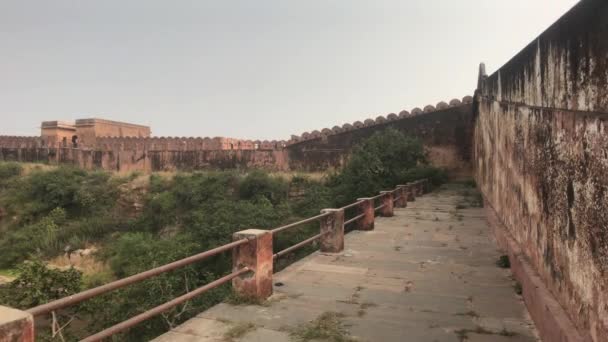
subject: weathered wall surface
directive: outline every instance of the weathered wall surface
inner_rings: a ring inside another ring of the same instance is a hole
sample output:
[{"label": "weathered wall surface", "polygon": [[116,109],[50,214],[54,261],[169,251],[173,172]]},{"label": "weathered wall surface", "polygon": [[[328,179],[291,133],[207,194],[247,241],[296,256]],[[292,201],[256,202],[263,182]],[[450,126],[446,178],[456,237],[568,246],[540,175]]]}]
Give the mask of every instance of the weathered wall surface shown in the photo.
[{"label": "weathered wall surface", "polygon": [[584,0],[497,72],[487,78],[481,75],[475,106],[474,151],[473,161],[476,177],[484,195],[504,225],[581,333],[590,335],[592,341],[608,341],[608,74],[608,1]]},{"label": "weathered wall surface", "polygon": [[472,105],[467,97],[464,104],[454,100],[451,105],[438,105],[438,109],[428,105],[426,110],[413,110],[412,114],[404,113],[399,117],[390,115],[386,118],[381,117],[375,120],[343,126],[340,130],[334,128],[333,132],[304,133],[300,139],[306,136],[306,140],[292,141],[287,147],[289,158],[289,165],[291,169],[312,171],[325,170],[329,168],[338,168],[342,166],[354,146],[375,133],[390,127],[394,128],[421,139],[428,153],[431,163],[436,166],[446,168],[453,174],[470,172],[470,161],[472,121]]},{"label": "weathered wall surface", "polygon": [[261,150],[231,151],[227,150],[205,151],[155,151],[121,150],[114,151],[88,150],[69,148],[47,148],[35,147],[0,147],[0,161],[12,161],[55,164],[65,164],[72,165],[86,169],[100,169],[121,172],[141,171],[145,172],[162,171],[177,171],[243,169],[259,168],[275,171],[285,171],[287,167],[284,152],[275,150]]},{"label": "weathered wall surface", "polygon": [[142,138],[132,137],[97,137],[95,145],[89,148],[107,151],[108,150],[130,150],[177,151],[230,150],[256,150],[260,149],[265,150],[273,149],[278,150],[282,149],[286,143],[285,141],[257,141],[218,137],[211,138],[207,137],[146,137]]}]

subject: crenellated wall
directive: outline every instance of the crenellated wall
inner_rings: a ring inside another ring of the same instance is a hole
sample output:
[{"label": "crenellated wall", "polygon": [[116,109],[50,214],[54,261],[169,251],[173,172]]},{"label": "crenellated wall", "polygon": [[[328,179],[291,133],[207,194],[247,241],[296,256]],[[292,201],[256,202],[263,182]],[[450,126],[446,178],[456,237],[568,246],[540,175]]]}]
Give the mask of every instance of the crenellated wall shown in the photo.
[{"label": "crenellated wall", "polygon": [[207,137],[203,138],[199,137],[145,137],[141,138],[135,137],[98,137],[94,146],[89,148],[107,151],[110,150],[134,150],[161,151],[202,151],[225,150],[280,150],[286,145],[286,141],[276,141],[244,140],[231,138],[217,137],[211,138]]},{"label": "crenellated wall", "polygon": [[136,171],[150,172],[155,171],[215,169],[262,168],[272,170],[286,170],[288,166],[284,152],[285,141],[253,141],[219,137],[213,138],[157,137],[96,137],[95,146],[79,145],[75,148],[71,143],[65,145],[55,142],[51,144],[43,137],[0,136],[0,160],[58,164],[70,164],[89,169],[97,168],[106,170],[123,172]]},{"label": "crenellated wall", "polygon": [[471,107],[472,97],[466,96],[462,101],[455,99],[449,103],[441,102],[435,106],[428,105],[424,109],[414,108],[411,113],[403,110],[399,115],[391,114],[353,123],[294,136],[288,141],[247,140],[219,137],[212,138],[174,137],[99,137],[81,140],[76,146],[55,142],[51,144],[43,137],[0,137],[0,160],[14,160],[26,162],[68,163],[87,168],[98,168],[114,171],[146,171],[245,168],[261,168],[275,170],[321,171],[342,166],[353,146],[376,132],[391,126],[422,139],[433,164],[446,168],[454,172],[469,172]]},{"label": "crenellated wall", "polygon": [[393,113],[373,119],[369,119],[339,126],[335,126],[331,129],[327,128],[320,131],[306,132],[299,136],[293,136],[287,145],[290,169],[316,171],[342,167],[350,152],[355,145],[377,132],[390,127],[400,130],[409,135],[417,137],[422,141],[432,164],[439,167],[445,168],[454,176],[469,174],[470,170],[469,160],[471,147],[472,97],[468,96],[461,101],[456,98],[449,103],[441,102],[436,106],[428,105],[424,109],[414,108],[411,112],[403,111],[398,115]]},{"label": "crenellated wall", "polygon": [[[608,41],[608,1],[583,0],[504,66],[489,77],[485,76],[485,67],[480,68],[479,87],[475,99],[474,152],[473,162],[478,183],[491,208],[504,226],[499,233],[512,240],[535,270],[582,336],[596,342],[608,341]],[[535,322],[547,341],[558,340],[555,334],[567,324],[547,328],[550,306],[538,307],[532,305],[535,301],[524,287],[524,294]]]},{"label": "crenellated wall", "polygon": [[45,147],[46,143],[44,139],[40,137],[28,136],[0,136],[0,147],[13,148],[24,148],[41,147]]},{"label": "crenellated wall", "polygon": [[170,150],[150,151],[130,149],[116,151],[110,150],[94,150],[74,148],[62,148],[52,147],[48,148],[33,146],[19,146],[11,147],[1,146],[0,151],[0,161],[13,161],[52,164],[65,164],[72,165],[86,169],[101,169],[111,171],[124,172],[141,171],[145,172],[166,171],[188,171],[208,169],[218,170],[231,169],[245,169],[258,168],[276,171],[286,171],[288,167],[285,158],[285,152],[276,150],[197,150],[191,151]]}]

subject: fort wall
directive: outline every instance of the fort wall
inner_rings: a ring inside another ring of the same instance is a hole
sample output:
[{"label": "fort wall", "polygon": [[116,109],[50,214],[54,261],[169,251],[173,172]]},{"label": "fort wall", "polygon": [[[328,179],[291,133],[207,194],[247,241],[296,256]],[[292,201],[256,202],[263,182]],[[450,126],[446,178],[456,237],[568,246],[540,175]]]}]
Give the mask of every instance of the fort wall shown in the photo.
[{"label": "fort wall", "polygon": [[436,106],[427,105],[424,109],[414,108],[411,112],[403,111],[399,114],[390,114],[385,117],[380,116],[375,119],[369,119],[318,131],[306,132],[299,136],[293,136],[287,146],[290,168],[296,170],[317,171],[342,167],[354,146],[375,133],[391,127],[418,138],[422,141],[431,163],[435,166],[445,168],[453,175],[470,174],[470,160],[472,125],[472,98],[468,96],[461,101],[456,99],[449,103],[441,102]]},{"label": "fort wall", "polygon": [[[583,0],[569,12],[505,65],[488,78],[485,74],[485,66],[480,68],[479,83],[474,105],[474,144],[473,163],[478,183],[489,205],[504,226],[503,231],[515,244],[540,277],[584,338],[598,342],[608,340],[608,80],[608,21],[608,1]],[[548,308],[530,307],[541,334],[550,334],[552,329],[543,329]],[[544,335],[545,340],[558,340],[548,335]]]},{"label": "fort wall", "polygon": [[[220,137],[141,137],[124,136],[106,137],[96,135],[103,133],[100,119],[76,120],[76,134],[81,134],[76,145],[71,142],[57,141],[60,134],[54,129],[60,126],[57,122],[48,122],[48,136],[34,137],[18,137],[0,136],[0,160],[12,160],[25,162],[66,163],[89,169],[97,168],[112,171],[126,172],[131,171],[196,170],[204,169],[261,168],[272,170],[322,171],[343,166],[352,148],[364,139],[391,126],[422,140],[433,165],[446,168],[453,172],[469,173],[472,97],[468,96],[461,100],[455,99],[449,103],[441,102],[436,106],[427,105],[424,109],[414,108],[411,113],[407,111],[366,120],[291,137],[289,141],[248,140]],[[85,120],[97,130],[91,133],[89,139],[81,130]],[[121,128],[131,125],[136,129],[142,126],[120,123]],[[56,138],[52,141],[49,136]]]},{"label": "fort wall", "polygon": [[177,151],[148,151],[129,149],[116,151],[108,150],[96,150],[73,148],[43,147],[34,146],[16,146],[12,147],[0,146],[0,161],[12,161],[38,163],[71,165],[91,170],[96,169],[101,169],[109,171],[124,172],[141,171],[145,172],[168,171],[178,171],[244,169],[256,168],[277,171],[286,171],[288,166],[286,162],[284,152],[275,150],[211,150]]}]

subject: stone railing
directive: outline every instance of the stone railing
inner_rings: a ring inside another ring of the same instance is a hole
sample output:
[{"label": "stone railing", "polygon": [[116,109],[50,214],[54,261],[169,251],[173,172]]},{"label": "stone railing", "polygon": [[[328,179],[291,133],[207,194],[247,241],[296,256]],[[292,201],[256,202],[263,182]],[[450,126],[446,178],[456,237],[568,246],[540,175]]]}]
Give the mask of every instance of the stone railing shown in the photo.
[{"label": "stone railing", "polygon": [[[352,226],[359,230],[373,230],[376,213],[380,216],[387,217],[393,216],[394,207],[406,207],[408,201],[412,201],[429,190],[430,183],[424,179],[403,185],[399,185],[392,191],[382,191],[375,197],[357,199],[355,203],[336,209],[323,209],[319,215],[270,230],[251,229],[234,233],[233,242],[177,261],[54,301],[23,311],[0,306],[0,341],[14,341],[33,342],[35,338],[34,317],[46,315],[103,294],[206,259],[224,252],[232,251],[232,273],[201,287],[86,338],[82,341],[99,341],[129,329],[139,323],[158,315],[203,293],[231,281],[234,292],[239,296],[261,300],[267,299],[273,292],[273,277],[274,261],[298,249],[318,241],[322,253],[338,253],[343,251],[345,227]],[[320,229],[318,234],[283,250],[275,252],[273,248],[273,238],[275,234],[312,222],[319,222]],[[355,215],[345,219],[345,212]]]}]

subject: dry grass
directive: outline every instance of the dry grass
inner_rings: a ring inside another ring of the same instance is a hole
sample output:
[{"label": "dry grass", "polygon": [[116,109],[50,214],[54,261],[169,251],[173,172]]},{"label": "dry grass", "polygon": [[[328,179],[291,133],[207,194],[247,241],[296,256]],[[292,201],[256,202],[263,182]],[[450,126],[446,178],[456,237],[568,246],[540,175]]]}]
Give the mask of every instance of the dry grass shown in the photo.
[{"label": "dry grass", "polygon": [[35,171],[50,171],[56,169],[57,169],[58,165],[54,165],[35,163],[21,163],[20,161],[19,165],[22,166],[23,170],[23,174],[21,175],[28,175]]},{"label": "dry grass", "polygon": [[287,181],[289,181],[295,177],[305,177],[312,180],[319,181],[324,179],[329,173],[327,172],[287,172],[281,171],[283,172],[271,172],[270,175],[275,177],[282,178]]},{"label": "dry grass", "polygon": [[253,323],[247,322],[238,322],[240,323],[235,323],[235,325],[230,328],[224,335],[224,340],[228,342],[239,338],[256,329],[256,327]]},{"label": "dry grass", "polygon": [[304,342],[306,341],[319,340],[333,342],[352,342],[357,340],[350,337],[348,332],[345,328],[343,322],[344,314],[335,312],[325,312],[312,321],[304,325],[295,328],[290,334],[295,340]]},{"label": "dry grass", "polygon": [[66,254],[58,256],[48,261],[48,266],[51,267],[61,269],[66,269],[73,267],[86,275],[102,273],[105,273],[109,271],[109,266],[99,261],[94,255],[94,254],[97,249],[94,245],[88,248],[92,251],[90,255],[82,255],[77,252],[72,252],[69,259]]}]

